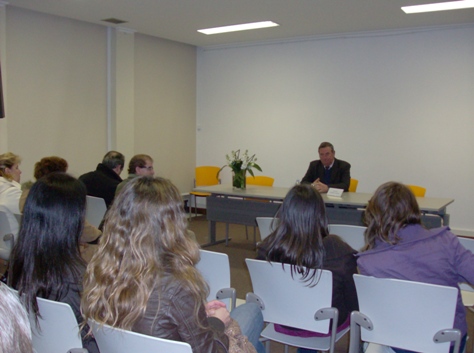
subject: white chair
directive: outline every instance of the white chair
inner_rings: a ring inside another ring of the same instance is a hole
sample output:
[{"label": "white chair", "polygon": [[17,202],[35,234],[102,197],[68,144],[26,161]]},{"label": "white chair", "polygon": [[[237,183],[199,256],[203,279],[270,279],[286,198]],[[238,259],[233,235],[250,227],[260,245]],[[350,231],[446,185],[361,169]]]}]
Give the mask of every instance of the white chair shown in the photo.
[{"label": "white chair", "polygon": [[108,325],[100,325],[94,321],[89,320],[89,324],[92,329],[97,344],[101,353],[131,353],[135,352],[142,353],[156,353],[160,352],[167,353],[192,353],[191,346],[187,343],[159,338],[117,328],[114,328]]},{"label": "white chair", "polygon": [[229,285],[231,285],[230,268],[229,259],[227,254],[204,250],[200,250],[200,261],[196,264],[196,268],[200,271],[210,288],[210,292],[207,300],[210,301],[216,299],[223,301],[227,306],[228,310],[231,311],[236,305],[236,290]]},{"label": "white chair", "polygon": [[[473,309],[474,303],[474,287],[471,285],[467,283],[460,283],[459,286],[461,290],[462,299],[464,306],[468,307],[469,310],[474,311]],[[474,238],[472,238],[458,237],[459,242],[468,250],[469,250],[474,253]]]},{"label": "white chair", "polygon": [[359,302],[359,311],[354,311],[351,315],[351,329],[349,353],[359,353],[360,340],[370,343],[364,352],[394,352],[390,347],[396,347],[418,352],[441,353],[449,353],[451,340],[455,342],[454,353],[458,353],[461,336],[460,330],[452,328],[454,320],[458,292],[457,288],[403,280],[371,277],[355,274],[354,278]]},{"label": "white chair", "polygon": [[260,235],[262,241],[269,235],[272,233],[278,224],[278,218],[272,217],[256,217],[256,221],[259,229]]},{"label": "white chair", "polygon": [[36,324],[34,315],[30,313],[30,323],[32,330],[32,341],[34,350],[38,353],[53,353],[80,352],[88,352],[83,347],[79,327],[75,316],[71,308],[68,304],[45,299],[41,298],[37,298],[38,307],[41,317],[38,317],[39,329]]},{"label": "white chair", "polygon": [[13,248],[14,244],[14,237],[11,230],[10,224],[7,217],[6,213],[0,209],[0,259],[5,261],[9,261],[11,252]]},{"label": "white chair", "polygon": [[[462,300],[465,307],[472,312],[474,312],[474,286],[468,283],[459,283],[459,287],[461,291]],[[459,242],[468,250],[474,253],[474,238],[458,237]],[[474,345],[473,347],[473,353],[474,351]]]},{"label": "white chair", "polygon": [[[332,307],[332,272],[325,270],[318,270],[317,277],[317,284],[311,287],[305,282],[300,280],[299,274],[292,272],[289,264],[273,263],[265,261],[246,259],[253,287],[253,293],[248,293],[246,298],[247,302],[255,302],[260,306],[264,319],[268,324],[260,335],[264,338],[292,346],[334,353],[335,344],[350,328],[345,329],[337,333],[338,310]],[[283,325],[309,331],[325,334],[332,333],[325,337],[300,337],[283,334],[275,331],[275,324]]]},{"label": "white chair", "polygon": [[365,234],[366,227],[360,226],[349,225],[339,224],[329,224],[329,230],[330,234],[334,234],[337,235],[345,241],[349,245],[355,250],[359,251],[366,245]]},{"label": "white chair", "polygon": [[105,199],[87,195],[86,200],[87,201],[86,208],[86,214],[85,219],[91,224],[96,227],[99,227],[102,221],[107,210],[106,204],[105,203]]}]

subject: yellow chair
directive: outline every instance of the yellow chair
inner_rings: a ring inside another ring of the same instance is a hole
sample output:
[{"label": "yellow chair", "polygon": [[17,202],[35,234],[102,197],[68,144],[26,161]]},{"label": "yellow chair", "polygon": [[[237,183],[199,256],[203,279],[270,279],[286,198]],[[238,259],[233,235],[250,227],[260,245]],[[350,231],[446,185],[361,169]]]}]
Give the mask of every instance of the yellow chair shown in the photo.
[{"label": "yellow chair", "polygon": [[351,178],[350,181],[349,190],[347,191],[352,192],[356,192],[358,184],[358,180],[356,179]]},{"label": "yellow chair", "polygon": [[416,197],[424,197],[426,192],[426,188],[420,186],[414,185],[406,185],[413,193]]},{"label": "yellow chair", "polygon": [[[273,186],[274,180],[274,178],[267,176],[247,176],[246,179],[246,184],[248,185],[269,186]],[[256,226],[254,226],[254,241],[256,244]],[[246,237],[248,240],[248,230],[246,225]],[[255,201],[255,198],[251,200]]]},{"label": "yellow chair", "polygon": [[246,184],[249,185],[269,186],[273,186],[274,180],[274,178],[266,176],[249,176],[247,177],[246,178]]},{"label": "yellow chair", "polygon": [[[220,169],[219,167],[215,166],[200,166],[195,168],[195,172],[194,187],[207,186],[215,185],[220,184],[220,180],[218,179],[217,175]],[[207,197],[211,195],[210,193],[190,191],[190,216],[192,213],[192,202],[194,198],[195,215],[197,216],[197,197]]]}]

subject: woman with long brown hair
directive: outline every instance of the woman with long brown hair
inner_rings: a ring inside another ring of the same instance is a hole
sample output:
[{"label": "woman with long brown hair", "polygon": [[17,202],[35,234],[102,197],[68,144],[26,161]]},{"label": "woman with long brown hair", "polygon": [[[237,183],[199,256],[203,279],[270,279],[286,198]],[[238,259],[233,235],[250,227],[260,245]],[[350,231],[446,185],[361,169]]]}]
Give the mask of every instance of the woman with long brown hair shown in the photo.
[{"label": "woman with long brown hair", "polygon": [[[263,326],[263,318],[258,306],[250,304],[241,305],[230,314],[223,303],[213,301],[207,304],[208,286],[195,266],[199,259],[199,245],[187,234],[187,220],[180,193],[170,181],[162,178],[139,177],[132,180],[121,190],[107,214],[98,250],[89,264],[84,279],[84,292],[82,307],[84,318],[116,327],[162,338],[187,342],[191,345],[193,352],[227,352],[230,348],[232,352],[243,352],[242,348],[263,350],[258,338]],[[244,324],[239,318],[245,318],[246,324],[241,326],[243,335],[239,336],[239,346],[234,339],[240,332],[237,322]],[[230,317],[237,317],[236,322]]]},{"label": "woman with long brown hair", "polygon": [[[258,246],[258,258],[270,261],[291,264],[293,276],[298,276],[309,285],[314,285],[318,282],[317,269],[331,270],[333,277],[333,291],[332,306],[339,310],[338,331],[349,326],[350,313],[354,310],[358,310],[357,296],[352,275],[357,272],[355,255],[356,251],[336,235],[329,234],[325,205],[320,193],[309,184],[305,183],[295,186],[288,192],[277,214],[278,222],[276,229]],[[307,337],[322,336],[317,333],[300,330],[284,326],[274,326],[277,331],[290,335]],[[299,348],[297,352],[315,352],[311,350]]]},{"label": "woman with long brown hair", "polygon": [[[359,257],[357,263],[361,274],[384,278],[393,278],[456,287],[461,282],[466,282],[474,284],[474,255],[463,247],[455,235],[446,227],[427,229],[422,225],[420,211],[416,198],[408,187],[400,183],[394,182],[387,182],[379,187],[369,202],[365,212],[365,221],[367,225],[366,235],[368,242],[368,250],[358,254]],[[459,293],[454,324],[454,328],[460,329],[463,336],[460,352],[464,350],[466,339],[467,325],[465,315],[465,310]],[[396,352],[400,353],[409,352],[397,348],[391,348]]]}]

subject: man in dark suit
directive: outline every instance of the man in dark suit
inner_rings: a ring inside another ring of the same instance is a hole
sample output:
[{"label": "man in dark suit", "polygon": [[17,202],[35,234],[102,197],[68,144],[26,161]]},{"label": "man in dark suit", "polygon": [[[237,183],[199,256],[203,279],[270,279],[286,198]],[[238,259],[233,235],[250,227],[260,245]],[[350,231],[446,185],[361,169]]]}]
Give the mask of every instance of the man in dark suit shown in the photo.
[{"label": "man in dark suit", "polygon": [[96,170],[87,173],[80,176],[79,180],[85,184],[88,195],[103,198],[105,201],[107,208],[110,206],[115,196],[115,192],[118,184],[122,182],[120,175],[124,167],[125,162],[125,158],[122,153],[115,151],[109,151],[104,157],[102,163],[98,163]]},{"label": "man in dark suit", "polygon": [[311,183],[319,193],[326,193],[330,187],[335,188],[343,189],[344,191],[348,191],[351,177],[350,172],[351,165],[343,160],[339,160],[335,158],[335,151],[333,145],[328,142],[322,142],[318,149],[320,159],[311,162],[307,171],[301,182]]}]

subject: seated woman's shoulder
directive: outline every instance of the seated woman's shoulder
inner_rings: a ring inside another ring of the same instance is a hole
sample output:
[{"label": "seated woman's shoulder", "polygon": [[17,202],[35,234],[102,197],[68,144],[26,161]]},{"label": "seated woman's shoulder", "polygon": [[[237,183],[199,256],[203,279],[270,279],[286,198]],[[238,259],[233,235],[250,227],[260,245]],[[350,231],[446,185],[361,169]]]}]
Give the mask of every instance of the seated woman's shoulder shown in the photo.
[{"label": "seated woman's shoulder", "polygon": [[356,253],[357,251],[355,250],[349,245],[341,238],[337,235],[333,234],[330,234],[323,239],[323,242],[326,252],[336,252],[340,254],[343,253]]}]

